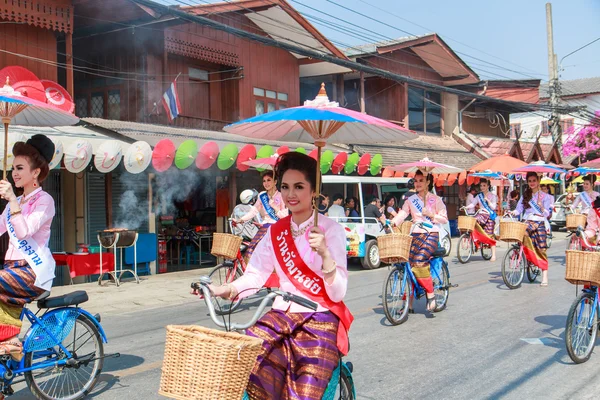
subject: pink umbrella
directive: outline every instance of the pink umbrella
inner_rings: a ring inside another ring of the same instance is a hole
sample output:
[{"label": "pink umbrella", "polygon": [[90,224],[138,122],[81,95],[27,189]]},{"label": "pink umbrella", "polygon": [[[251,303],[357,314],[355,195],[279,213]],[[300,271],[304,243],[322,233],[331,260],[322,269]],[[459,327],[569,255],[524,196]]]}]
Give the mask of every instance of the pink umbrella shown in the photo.
[{"label": "pink umbrella", "polygon": [[206,142],[200,149],[197,156],[196,161],[196,165],[198,169],[204,170],[210,168],[214,164],[218,157],[219,153],[219,148],[216,142]]},{"label": "pink umbrella", "polygon": [[438,163],[432,161],[426,157],[426,158],[416,162],[402,164],[390,167],[389,168],[394,171],[399,171],[403,172],[414,173],[419,170],[426,174],[432,173],[433,174],[441,174],[460,173],[464,171],[464,169],[462,169],[444,164]]},{"label": "pink umbrella", "polygon": [[173,163],[175,158],[176,148],[172,141],[168,139],[163,139],[158,142],[154,148],[152,155],[152,164],[155,170],[159,172],[163,172],[169,169]]},{"label": "pink umbrella", "polygon": [[276,152],[278,156],[286,153],[290,151],[289,147],[287,146],[282,146],[278,148]]},{"label": "pink umbrella", "polygon": [[246,161],[242,162],[242,164],[258,169],[271,170],[273,170],[278,158],[277,154],[274,155],[274,156],[258,159]]},{"label": "pink umbrella", "polygon": [[525,173],[529,172],[542,173],[549,173],[553,174],[558,173],[566,173],[567,171],[563,169],[546,163],[542,161],[537,161],[527,165],[513,170],[512,173]]}]

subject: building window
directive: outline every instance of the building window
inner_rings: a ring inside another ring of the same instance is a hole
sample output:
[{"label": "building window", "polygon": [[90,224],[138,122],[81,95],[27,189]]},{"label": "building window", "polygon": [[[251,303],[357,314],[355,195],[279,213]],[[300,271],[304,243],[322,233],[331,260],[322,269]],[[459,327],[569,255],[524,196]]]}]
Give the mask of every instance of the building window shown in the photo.
[{"label": "building window", "polygon": [[550,132],[548,121],[542,121],[541,124],[541,132],[542,136],[547,136],[551,133]]},{"label": "building window", "polygon": [[104,97],[103,93],[94,93],[91,97],[91,110],[90,114],[92,118],[104,118]]},{"label": "building window", "polygon": [[570,118],[571,119],[565,119],[560,121],[561,132],[564,134],[567,134],[572,133],[574,123],[574,119]]},{"label": "building window", "polygon": [[513,123],[511,124],[510,125],[510,131],[511,139],[516,139],[518,134],[519,137],[521,133],[521,123]]},{"label": "building window", "polygon": [[87,97],[77,97],[75,102],[76,106],[75,113],[79,118],[84,118],[88,117],[88,101]]},{"label": "building window", "polygon": [[408,92],[409,129],[426,133],[427,134],[441,134],[441,93],[426,91],[424,89],[409,87]]},{"label": "building window", "polygon": [[190,80],[207,81],[209,80],[209,73],[208,71],[190,67],[188,67],[188,76]]},{"label": "building window", "polygon": [[260,88],[253,88],[253,93],[255,100],[255,115],[260,115],[265,113],[287,108],[288,94]]},{"label": "building window", "polygon": [[108,111],[107,113],[108,119],[115,120],[121,120],[120,103],[120,91],[118,90],[108,91],[108,98],[107,102],[108,106]]},{"label": "building window", "polygon": [[77,94],[75,102],[76,108],[76,115],[81,118],[89,117],[115,120],[119,120],[122,118],[121,113],[121,97],[119,89],[111,88],[107,88],[105,89],[96,89],[92,92],[85,92]]}]

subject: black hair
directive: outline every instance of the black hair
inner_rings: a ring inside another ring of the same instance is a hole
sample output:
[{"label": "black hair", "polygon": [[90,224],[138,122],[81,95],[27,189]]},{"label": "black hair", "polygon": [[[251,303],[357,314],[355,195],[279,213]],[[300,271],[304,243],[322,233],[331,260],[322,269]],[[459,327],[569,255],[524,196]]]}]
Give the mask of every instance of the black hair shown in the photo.
[{"label": "black hair", "polygon": [[352,201],[354,201],[354,197],[347,197],[345,200],[345,204],[349,204]]},{"label": "black hair", "polygon": [[592,185],[594,184],[596,180],[596,176],[592,174],[589,174],[583,177],[583,181],[589,181]]},{"label": "black hair", "polygon": [[593,207],[593,208],[597,209],[600,208],[600,196],[599,196],[594,200]]},{"label": "black hair", "polygon": [[[523,203],[524,205],[528,205],[532,198],[533,194],[532,190],[528,185],[523,196]],[[531,171],[526,173],[526,180],[527,182],[530,177],[535,177],[537,178],[539,182],[539,177],[536,172]]]},{"label": "black hair", "polygon": [[273,179],[275,179],[274,172],[270,170],[266,170],[266,171],[261,172],[261,178],[265,178],[263,177],[268,176],[272,178]]},{"label": "black hair", "polygon": [[484,183],[486,183],[489,187],[490,185],[490,181],[488,179],[482,178],[481,178],[479,182],[479,184]]},{"label": "black hair", "polygon": [[[45,180],[49,173],[49,163],[46,158],[42,155],[38,149],[31,144],[23,142],[16,142],[13,148],[13,154],[15,158],[20,156],[25,157],[28,161],[31,170],[40,169],[40,172],[37,178],[38,183],[41,183]],[[35,136],[41,136],[40,134]]]},{"label": "black hair", "polygon": [[286,153],[280,156],[279,157],[274,168],[276,180],[281,184],[283,175],[289,170],[296,170],[302,172],[305,178],[309,183],[311,187],[311,190],[316,190],[316,185],[317,173],[321,173],[317,168],[317,163],[315,159],[307,155],[295,151]]},{"label": "black hair", "polygon": [[394,199],[395,204],[393,205],[397,206],[397,201],[395,197],[396,196],[390,195],[389,195],[385,198],[384,203],[384,205],[387,207],[388,202],[392,199]]},{"label": "black hair", "polygon": [[334,202],[340,199],[344,200],[343,199],[343,195],[339,193],[337,193],[333,195],[332,200]]},{"label": "black hair", "polygon": [[433,187],[433,176],[434,175],[430,174],[425,175],[425,173],[419,169],[415,173],[415,177],[418,176],[424,176],[428,185],[427,186],[428,191],[431,191]]},{"label": "black hair", "polygon": [[514,198],[518,198],[519,195],[519,191],[518,190],[514,190],[512,191],[511,191],[509,195],[511,199]]},{"label": "black hair", "polygon": [[380,199],[379,198],[378,196],[371,196],[370,199],[369,204],[374,202]]}]

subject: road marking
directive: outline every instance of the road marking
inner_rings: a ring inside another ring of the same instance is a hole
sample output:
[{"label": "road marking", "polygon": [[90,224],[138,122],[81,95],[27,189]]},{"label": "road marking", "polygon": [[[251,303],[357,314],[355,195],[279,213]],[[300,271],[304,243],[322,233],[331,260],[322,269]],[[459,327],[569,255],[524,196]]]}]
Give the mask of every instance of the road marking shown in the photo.
[{"label": "road marking", "polygon": [[548,345],[552,343],[552,340],[548,338],[521,338],[520,340],[525,342],[529,344],[536,345]]}]

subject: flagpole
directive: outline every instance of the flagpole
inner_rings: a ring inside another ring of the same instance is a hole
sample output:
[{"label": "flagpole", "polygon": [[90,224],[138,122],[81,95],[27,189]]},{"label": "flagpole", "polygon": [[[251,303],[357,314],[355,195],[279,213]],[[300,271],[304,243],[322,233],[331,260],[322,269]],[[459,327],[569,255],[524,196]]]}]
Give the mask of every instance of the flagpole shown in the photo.
[{"label": "flagpole", "polygon": [[182,73],[181,72],[179,73],[178,74],[175,79],[174,81],[176,81]]}]

